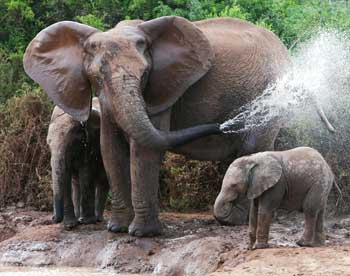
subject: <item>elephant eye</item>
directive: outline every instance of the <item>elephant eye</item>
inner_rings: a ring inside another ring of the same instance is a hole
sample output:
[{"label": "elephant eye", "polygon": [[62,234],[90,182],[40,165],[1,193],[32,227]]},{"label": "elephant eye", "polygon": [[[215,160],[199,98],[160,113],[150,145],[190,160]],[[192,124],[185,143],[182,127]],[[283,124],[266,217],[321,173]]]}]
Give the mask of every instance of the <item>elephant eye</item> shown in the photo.
[{"label": "elephant eye", "polygon": [[143,39],[138,39],[136,42],[136,46],[138,50],[143,51],[145,50],[146,46],[146,41]]},{"label": "elephant eye", "polygon": [[95,41],[94,43],[93,41],[90,45],[91,49],[94,50],[97,48]]}]

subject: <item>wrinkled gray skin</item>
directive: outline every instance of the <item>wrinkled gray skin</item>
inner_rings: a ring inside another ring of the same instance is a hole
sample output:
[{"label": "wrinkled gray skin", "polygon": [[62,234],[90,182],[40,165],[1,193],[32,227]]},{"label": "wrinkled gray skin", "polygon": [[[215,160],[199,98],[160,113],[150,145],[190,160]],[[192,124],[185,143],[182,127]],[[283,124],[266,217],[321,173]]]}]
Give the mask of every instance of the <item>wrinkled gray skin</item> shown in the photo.
[{"label": "wrinkled gray skin", "polygon": [[232,163],[225,175],[220,193],[215,201],[214,210],[214,215],[218,221],[228,225],[232,221],[231,216],[236,216],[237,210],[235,203],[239,194],[247,196],[251,203],[249,219],[250,248],[264,248],[268,247],[269,228],[274,210],[278,208],[303,211],[305,215],[305,227],[303,237],[296,243],[301,246],[318,246],[324,244],[325,238],[323,226],[324,217],[328,196],[334,181],[334,176],[330,168],[319,152],[314,149],[306,147],[300,147],[291,150],[259,153],[239,158]]},{"label": "wrinkled gray skin", "polygon": [[61,109],[57,105],[54,109],[49,127],[47,139],[51,154],[52,179],[54,210],[53,221],[57,223],[64,221],[64,225],[67,230],[77,226],[78,222],[86,224],[93,223],[103,220],[103,215],[104,207],[109,188],[107,179],[100,152],[100,109],[98,99],[94,97],[92,105],[92,111],[88,120],[83,124],[75,120]]},{"label": "wrinkled gray skin", "polygon": [[266,126],[246,135],[220,133],[218,124],[238,114],[238,109],[257,97],[267,86],[285,71],[289,62],[287,50],[272,32],[242,20],[225,18],[191,22],[182,17],[163,17],[145,22],[138,20],[120,22],[115,28],[105,32],[74,22],[58,22],[41,31],[28,46],[24,58],[24,67],[28,75],[42,86],[55,103],[77,120],[83,121],[89,117],[91,89],[95,90],[101,102],[101,150],[112,193],[112,215],[107,228],[113,232],[126,232],[138,236],[153,236],[161,233],[158,202],[159,172],[160,164],[166,150],[171,150],[192,159],[207,160],[221,160],[259,151],[272,149],[281,124],[275,121]]}]

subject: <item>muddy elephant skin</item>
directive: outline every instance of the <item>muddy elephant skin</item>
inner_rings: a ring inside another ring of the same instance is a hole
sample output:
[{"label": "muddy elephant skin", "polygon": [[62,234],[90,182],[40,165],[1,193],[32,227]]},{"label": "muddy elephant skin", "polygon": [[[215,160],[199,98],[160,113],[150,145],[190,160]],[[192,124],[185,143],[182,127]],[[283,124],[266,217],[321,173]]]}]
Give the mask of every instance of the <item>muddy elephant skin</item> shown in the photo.
[{"label": "muddy elephant skin", "polygon": [[251,202],[249,218],[250,248],[263,248],[268,247],[269,228],[273,213],[278,208],[293,210],[303,210],[305,217],[305,227],[303,237],[296,243],[301,246],[316,246],[324,244],[325,238],[323,227],[324,215],[327,203],[328,196],[334,181],[334,176],[331,169],[318,151],[308,147],[301,147],[290,150],[271,152],[263,152],[236,159],[230,166],[225,175],[220,193],[215,201],[214,214],[217,219],[224,223],[230,222],[231,213],[236,211],[235,202],[239,194],[245,194]]},{"label": "muddy elephant skin", "polygon": [[180,17],[170,16],[144,22],[139,20],[122,21],[110,30],[103,32],[89,26],[69,21],[58,22],[41,31],[28,46],[24,58],[24,68],[28,75],[39,83],[56,104],[78,121],[86,121],[90,112],[90,101],[92,88],[97,93],[101,106],[101,150],[112,193],[112,215],[107,228],[113,232],[126,232],[138,236],[153,236],[161,233],[158,202],[159,174],[160,164],[166,150],[171,150],[192,159],[207,160],[219,160],[264,150],[271,150],[280,127],[279,122],[271,122],[256,132],[245,135],[221,133],[219,124],[239,113],[238,109],[260,95],[268,84],[285,72],[289,61],[287,50],[278,38],[270,31],[239,19],[223,18],[192,22]]},{"label": "muddy elephant skin", "polygon": [[100,109],[98,99],[94,98],[92,104],[92,110],[87,121],[83,123],[76,121],[68,114],[58,107],[55,107],[52,115],[47,138],[47,142],[49,146],[51,155],[52,180],[54,204],[54,210],[53,221],[57,223],[64,221],[64,225],[67,230],[77,226],[78,222],[88,224],[103,220],[103,215],[104,207],[109,187],[100,151]]}]

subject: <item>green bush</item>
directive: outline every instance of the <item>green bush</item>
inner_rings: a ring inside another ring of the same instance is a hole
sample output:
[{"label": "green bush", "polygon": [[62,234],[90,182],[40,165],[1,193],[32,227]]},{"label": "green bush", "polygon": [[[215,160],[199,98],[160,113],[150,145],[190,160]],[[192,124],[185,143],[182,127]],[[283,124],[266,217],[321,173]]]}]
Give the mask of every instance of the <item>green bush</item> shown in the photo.
[{"label": "green bush", "polygon": [[[173,0],[86,0],[45,0],[41,1],[23,0],[1,0],[0,5],[0,170],[0,206],[21,200],[41,208],[50,208],[50,179],[49,156],[45,140],[52,104],[36,85],[26,75],[22,67],[22,57],[26,47],[33,37],[42,29],[49,25],[62,20],[74,20],[105,30],[114,26],[121,20],[138,18],[146,20],[165,15],[179,15],[194,21],[214,17],[235,17],[245,19],[274,31],[289,48],[312,36],[314,28],[325,27],[333,27],[343,30],[348,30],[350,26],[350,9],[348,1],[300,0]],[[214,199],[219,189],[227,163],[190,161],[175,155],[167,155],[162,171],[161,196],[164,208],[181,209],[207,209]],[[348,156],[349,149],[347,123],[342,124],[341,133],[345,134],[331,137],[327,134],[314,129],[313,122],[305,121],[302,125],[295,126],[281,132],[277,144],[278,148],[288,148],[300,145],[309,145],[318,149],[324,154],[336,173],[346,198],[350,197],[349,187]],[[348,122],[346,106],[339,115],[341,120]]]},{"label": "green bush", "polygon": [[6,105],[0,106],[0,180],[0,207],[16,202],[21,201],[41,209],[50,209],[52,200],[49,152],[46,142],[47,131],[51,113],[52,105],[46,95],[40,90],[33,91],[23,90],[21,97],[13,97],[7,101]]},{"label": "green bush", "polygon": [[162,208],[165,209],[181,211],[187,211],[200,210],[205,211],[209,210],[220,190],[222,180],[230,162],[206,161],[187,160],[186,158],[180,155],[168,153],[165,158],[161,171],[160,194]]}]

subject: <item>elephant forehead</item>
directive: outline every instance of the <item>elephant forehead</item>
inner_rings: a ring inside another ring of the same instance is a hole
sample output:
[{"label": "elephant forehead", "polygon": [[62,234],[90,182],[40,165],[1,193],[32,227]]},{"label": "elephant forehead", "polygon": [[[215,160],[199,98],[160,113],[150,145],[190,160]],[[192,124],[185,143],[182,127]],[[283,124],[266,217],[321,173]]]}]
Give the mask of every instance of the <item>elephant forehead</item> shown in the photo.
[{"label": "elephant forehead", "polygon": [[115,35],[116,34],[100,33],[96,33],[92,35],[91,35],[87,41],[85,42],[84,46],[87,50],[92,52],[96,51],[100,51],[102,49],[107,49],[116,51],[124,46],[125,47],[128,43],[127,39],[126,39],[121,36]]},{"label": "elephant forehead", "polygon": [[88,38],[87,44],[92,46],[101,47],[106,46],[104,47],[109,47],[120,48],[133,46],[136,42],[145,39],[141,32],[134,27],[128,26],[122,26],[124,27],[112,29],[106,32],[95,33]]},{"label": "elephant forehead", "polygon": [[224,184],[232,184],[237,183],[243,178],[244,178],[243,170],[239,167],[233,166],[235,167],[230,167],[226,173],[224,179]]},{"label": "elephant forehead", "polygon": [[61,144],[65,142],[65,137],[66,139],[70,132],[78,123],[71,116],[66,113],[64,113],[53,119],[50,124],[47,137],[47,143],[50,147],[51,149],[58,148],[59,148]]}]

